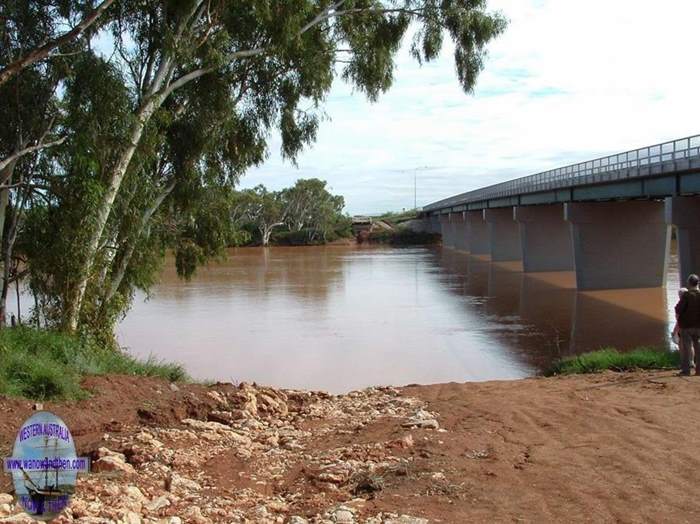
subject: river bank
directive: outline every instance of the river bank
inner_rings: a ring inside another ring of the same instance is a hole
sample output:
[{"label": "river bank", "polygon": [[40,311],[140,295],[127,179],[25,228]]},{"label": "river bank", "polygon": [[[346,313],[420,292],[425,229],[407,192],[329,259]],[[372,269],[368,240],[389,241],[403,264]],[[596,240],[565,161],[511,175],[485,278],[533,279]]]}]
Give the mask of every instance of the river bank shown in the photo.
[{"label": "river bank", "polygon": [[[700,399],[700,379],[684,379],[667,372],[614,373],[508,381],[369,389],[344,395],[227,384],[173,384],[158,378],[114,376],[88,377],[82,385],[94,394],[90,400],[44,404],[69,423],[81,453],[93,457],[93,473],[80,481],[65,522],[294,522],[450,522],[575,521],[584,522],[695,521],[699,518],[695,494],[699,461],[693,436],[700,430],[693,408]],[[31,413],[31,401],[0,399],[0,448],[6,457],[20,423]],[[5,495],[0,495],[0,512],[4,516],[15,511]],[[0,491],[9,492],[9,477],[4,476]]]}]

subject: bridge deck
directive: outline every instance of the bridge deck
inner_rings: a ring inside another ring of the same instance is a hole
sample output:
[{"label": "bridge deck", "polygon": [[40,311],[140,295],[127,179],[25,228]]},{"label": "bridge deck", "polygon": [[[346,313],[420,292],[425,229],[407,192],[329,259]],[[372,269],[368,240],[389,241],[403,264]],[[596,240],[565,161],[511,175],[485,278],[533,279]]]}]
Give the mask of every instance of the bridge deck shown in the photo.
[{"label": "bridge deck", "polygon": [[700,193],[700,134],[688,137],[562,167],[456,195],[425,206],[422,211],[429,214],[495,207],[577,201],[636,198],[660,198],[674,195]]}]

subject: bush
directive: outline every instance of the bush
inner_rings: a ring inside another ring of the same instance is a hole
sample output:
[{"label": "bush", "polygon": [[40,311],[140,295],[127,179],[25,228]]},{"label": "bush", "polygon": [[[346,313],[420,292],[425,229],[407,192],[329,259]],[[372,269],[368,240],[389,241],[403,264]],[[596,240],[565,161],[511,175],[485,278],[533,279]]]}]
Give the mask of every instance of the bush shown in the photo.
[{"label": "bush", "polygon": [[159,377],[171,381],[182,381],[190,379],[180,364],[165,363],[152,358],[142,361],[118,349],[107,348],[87,337],[72,336],[56,332],[23,327],[0,330],[0,394],[25,397],[38,400],[53,399],[78,399],[88,395],[79,385],[83,376],[113,373],[118,374]]},{"label": "bush", "polygon": [[643,369],[667,369],[679,367],[679,352],[642,347],[628,352],[620,352],[613,348],[607,348],[592,352],[586,353],[576,356],[563,358],[550,367],[544,375],[550,376],[560,374],[578,374],[595,373],[607,370],[622,372]]},{"label": "bush", "polygon": [[421,245],[427,245],[439,243],[441,236],[438,234],[427,232],[418,232],[405,228],[400,228],[393,231],[386,230],[371,232],[367,240],[372,243],[388,244],[398,246]]}]

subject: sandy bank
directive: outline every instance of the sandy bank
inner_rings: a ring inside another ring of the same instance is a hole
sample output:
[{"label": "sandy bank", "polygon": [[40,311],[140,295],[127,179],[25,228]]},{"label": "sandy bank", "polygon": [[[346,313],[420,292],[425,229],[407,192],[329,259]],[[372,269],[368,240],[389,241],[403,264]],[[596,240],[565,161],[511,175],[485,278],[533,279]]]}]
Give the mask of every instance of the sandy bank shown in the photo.
[{"label": "sandy bank", "polygon": [[[373,522],[415,523],[432,522],[694,522],[700,520],[697,502],[700,422],[695,412],[700,400],[700,379],[675,377],[667,371],[495,382],[370,389],[342,396],[226,384],[177,386],[156,380],[121,377],[90,378],[86,384],[95,394],[89,401],[44,405],[69,423],[82,453],[92,455],[94,473],[80,481],[70,510],[61,522],[159,522],[175,524],[179,522]],[[31,412],[31,402],[4,399],[0,401],[0,447],[4,457],[8,454],[18,426]],[[18,510],[0,494],[0,516],[12,515]],[[0,491],[9,492],[9,476],[4,476]]]}]

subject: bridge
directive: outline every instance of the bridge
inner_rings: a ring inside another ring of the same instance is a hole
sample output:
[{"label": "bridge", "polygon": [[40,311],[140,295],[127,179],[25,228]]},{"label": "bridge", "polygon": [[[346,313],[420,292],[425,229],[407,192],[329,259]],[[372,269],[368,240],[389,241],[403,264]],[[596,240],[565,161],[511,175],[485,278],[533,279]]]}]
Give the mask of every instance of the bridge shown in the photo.
[{"label": "bridge", "polygon": [[665,283],[672,228],[676,230],[679,258],[679,277],[683,282],[689,273],[700,272],[700,134],[566,166],[463,193],[432,203],[422,208],[418,228],[442,234],[443,246],[490,258],[493,262],[522,260],[524,272],[575,271],[577,287],[582,290],[662,287]]}]

